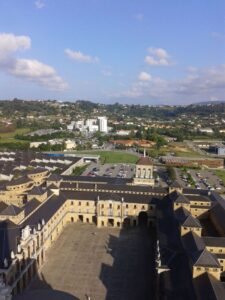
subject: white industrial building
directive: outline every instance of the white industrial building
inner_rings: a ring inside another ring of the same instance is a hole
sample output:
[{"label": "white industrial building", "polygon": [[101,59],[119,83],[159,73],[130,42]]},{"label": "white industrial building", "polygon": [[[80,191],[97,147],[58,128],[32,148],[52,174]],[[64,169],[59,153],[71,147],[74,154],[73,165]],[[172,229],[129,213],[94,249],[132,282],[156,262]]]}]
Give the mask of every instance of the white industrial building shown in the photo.
[{"label": "white industrial building", "polygon": [[99,131],[102,132],[106,133],[108,132],[107,119],[106,117],[98,117],[99,123]]},{"label": "white industrial building", "polygon": [[82,132],[88,131],[89,132],[95,132],[99,131],[105,133],[107,133],[108,132],[107,119],[104,115],[103,117],[98,117],[94,119],[86,119],[84,122],[84,119],[74,122],[73,120],[70,125],[66,126],[68,130],[72,130],[77,129]]}]

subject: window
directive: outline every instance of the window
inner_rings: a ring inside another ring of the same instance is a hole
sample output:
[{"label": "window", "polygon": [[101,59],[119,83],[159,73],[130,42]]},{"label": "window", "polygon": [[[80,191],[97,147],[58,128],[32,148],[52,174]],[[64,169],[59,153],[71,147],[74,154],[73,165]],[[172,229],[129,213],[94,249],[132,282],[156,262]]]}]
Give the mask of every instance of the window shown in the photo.
[{"label": "window", "polygon": [[219,252],[222,253],[222,249],[219,249]]},{"label": "window", "polygon": [[145,209],[145,206],[143,204],[142,209]]},{"label": "window", "polygon": [[138,208],[136,207],[138,206],[134,205],[134,209]]},{"label": "window", "polygon": [[110,208],[112,208],[112,204],[110,202],[109,207]]},{"label": "window", "polygon": [[201,269],[201,267],[197,267],[197,270],[200,271]]},{"label": "window", "polygon": [[117,207],[118,211],[120,209],[120,205],[118,205]]},{"label": "window", "polygon": [[128,208],[128,204],[126,204],[126,208]]},{"label": "window", "polygon": [[102,203],[101,208],[104,208],[104,204],[103,205]]},{"label": "window", "polygon": [[78,205],[81,206],[81,202],[80,201]]},{"label": "window", "polygon": [[89,202],[86,202],[86,206],[89,206]]},{"label": "window", "polygon": [[71,203],[72,206],[74,204],[72,200]]}]

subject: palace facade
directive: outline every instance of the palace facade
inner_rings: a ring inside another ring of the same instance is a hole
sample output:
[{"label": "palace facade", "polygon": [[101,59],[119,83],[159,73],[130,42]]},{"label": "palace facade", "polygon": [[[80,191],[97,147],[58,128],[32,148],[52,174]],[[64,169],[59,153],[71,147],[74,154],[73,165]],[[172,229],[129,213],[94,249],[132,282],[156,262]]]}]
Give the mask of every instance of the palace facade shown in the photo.
[{"label": "palace facade", "polygon": [[[60,235],[67,224],[75,222],[92,223],[99,227],[112,226],[110,227],[155,226],[157,234],[156,254],[156,266],[158,279],[165,283],[168,277],[174,278],[184,272],[190,282],[188,284],[193,291],[196,299],[225,299],[220,297],[225,291],[224,283],[225,259],[225,206],[221,197],[214,192],[194,189],[184,189],[175,182],[168,188],[154,187],[153,170],[153,165],[149,158],[145,157],[140,159],[136,166],[136,175],[134,179],[126,179],[98,177],[94,178],[78,176],[58,175],[45,168],[37,167],[22,173],[21,177],[6,182],[1,186],[0,193],[0,299],[8,300],[12,296],[22,293],[32,279],[38,272],[45,261],[46,252]],[[187,263],[187,267],[183,269],[172,262],[180,252],[184,255],[184,259]],[[159,293],[166,295],[173,292],[173,287],[169,288],[165,284]],[[203,285],[208,289],[210,298],[205,297],[202,290]]]}]

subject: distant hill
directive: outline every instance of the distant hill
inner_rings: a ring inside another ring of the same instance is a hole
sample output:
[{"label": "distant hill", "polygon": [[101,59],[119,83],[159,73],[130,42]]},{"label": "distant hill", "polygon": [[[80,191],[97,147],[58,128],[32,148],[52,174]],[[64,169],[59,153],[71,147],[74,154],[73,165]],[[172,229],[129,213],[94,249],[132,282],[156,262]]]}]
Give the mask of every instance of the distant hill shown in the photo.
[{"label": "distant hill", "polygon": [[216,101],[207,101],[195,103],[190,104],[193,105],[201,105],[199,106],[206,105],[213,105],[224,104],[225,102],[225,100],[220,100]]}]

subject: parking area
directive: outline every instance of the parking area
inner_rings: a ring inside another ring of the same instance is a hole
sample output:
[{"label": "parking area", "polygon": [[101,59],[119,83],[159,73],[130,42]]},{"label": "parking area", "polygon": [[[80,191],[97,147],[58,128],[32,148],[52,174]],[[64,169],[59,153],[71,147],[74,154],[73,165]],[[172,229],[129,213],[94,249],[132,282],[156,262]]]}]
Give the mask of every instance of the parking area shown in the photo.
[{"label": "parking area", "polygon": [[[154,239],[148,229],[138,227],[127,229],[102,228],[98,229],[93,225],[81,224],[77,223],[68,225],[55,243],[47,253],[46,261],[41,271],[44,282],[39,279],[35,279],[32,283],[29,289],[35,294],[35,290],[45,290],[45,294],[42,299],[48,299],[48,292],[54,290],[63,292],[68,295],[73,295],[74,299],[87,300],[89,295],[91,300],[101,300],[105,299],[110,300],[141,300],[155,299],[155,287],[156,283],[155,279],[154,262]],[[23,300],[27,300],[25,292]],[[59,299],[71,299],[63,297]]]},{"label": "parking area", "polygon": [[219,177],[214,174],[213,170],[200,170],[192,169],[184,170],[181,168],[176,168],[177,179],[182,186],[185,187],[194,187],[198,189],[216,190],[220,192],[224,192],[225,188],[222,182]]},{"label": "parking area", "polygon": [[165,166],[154,166],[155,181],[155,185],[161,187],[168,187],[168,174],[167,170]]},{"label": "parking area", "polygon": [[83,173],[82,175],[85,176],[90,176],[94,177],[99,176],[109,177],[126,178],[130,178],[134,177],[135,171],[135,165],[131,164],[108,164],[100,165],[102,164],[91,163]]}]

